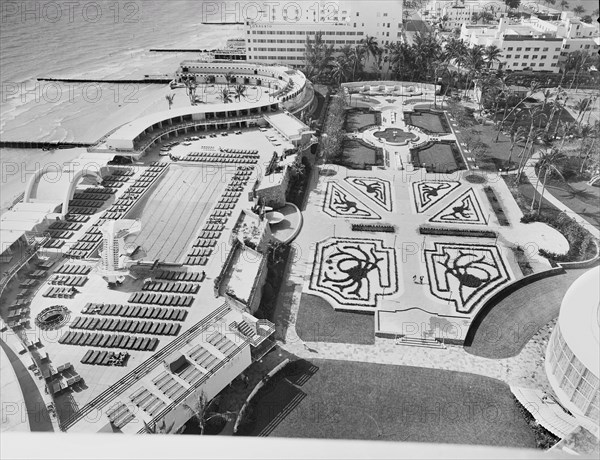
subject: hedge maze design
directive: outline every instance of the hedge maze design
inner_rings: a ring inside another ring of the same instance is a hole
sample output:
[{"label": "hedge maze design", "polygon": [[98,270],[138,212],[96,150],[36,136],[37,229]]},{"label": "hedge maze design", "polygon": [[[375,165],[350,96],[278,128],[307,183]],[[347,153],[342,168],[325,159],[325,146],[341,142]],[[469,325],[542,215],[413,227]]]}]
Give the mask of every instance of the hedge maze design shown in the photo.
[{"label": "hedge maze design", "polygon": [[441,211],[429,220],[430,222],[439,223],[474,224],[487,225],[487,220],[483,212],[479,201],[474,190],[470,188],[453,202],[447,206]]},{"label": "hedge maze design", "polygon": [[323,205],[323,211],[328,215],[335,218],[344,217],[342,218],[365,219],[382,219],[379,215],[358,199],[333,181],[327,183],[325,198]]},{"label": "hedge maze design", "polygon": [[511,275],[497,247],[493,245],[476,245],[445,243],[434,243],[434,249],[425,249],[425,255],[431,293],[436,297],[453,303],[457,311],[461,313],[469,313],[476,306],[489,294],[511,280]]},{"label": "hedge maze design", "polygon": [[397,290],[397,268],[395,252],[393,248],[384,247],[382,240],[368,239],[338,238],[330,238],[317,244],[310,281],[310,289],[328,296],[340,305],[346,307],[367,307],[374,308],[377,304],[377,296],[394,294]]},{"label": "hedge maze design", "polygon": [[384,209],[389,212],[391,212],[393,208],[391,188],[391,185],[389,181],[377,178],[369,177],[346,177],[345,180],[362,193]]},{"label": "hedge maze design", "polygon": [[441,200],[455,189],[459,187],[461,183],[457,181],[433,181],[420,181],[412,183],[413,199],[417,213],[422,213],[433,205]]}]

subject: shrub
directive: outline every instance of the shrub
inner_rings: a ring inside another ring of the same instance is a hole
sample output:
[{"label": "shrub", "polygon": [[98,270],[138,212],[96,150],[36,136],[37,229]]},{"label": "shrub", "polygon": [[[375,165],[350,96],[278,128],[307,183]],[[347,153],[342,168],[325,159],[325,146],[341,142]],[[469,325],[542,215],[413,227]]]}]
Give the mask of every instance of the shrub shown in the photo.
[{"label": "shrub", "polygon": [[569,251],[565,254],[558,254],[542,249],[539,250],[540,255],[556,262],[566,262],[586,260],[595,256],[597,251],[592,236],[589,232],[573,219],[563,213],[553,214],[538,214],[533,212],[524,215],[521,219],[521,223],[540,222],[545,223],[563,234],[569,243]]}]

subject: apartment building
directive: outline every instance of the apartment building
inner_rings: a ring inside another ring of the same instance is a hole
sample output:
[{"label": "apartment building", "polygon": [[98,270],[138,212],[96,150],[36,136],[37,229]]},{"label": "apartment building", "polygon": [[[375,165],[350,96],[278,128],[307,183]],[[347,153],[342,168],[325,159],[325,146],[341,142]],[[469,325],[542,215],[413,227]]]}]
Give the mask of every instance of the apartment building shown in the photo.
[{"label": "apartment building", "polygon": [[[278,20],[278,14],[271,12],[269,17],[254,21],[246,21],[245,30],[247,61],[257,63],[270,64],[277,63],[296,68],[304,66],[305,45],[307,36],[313,39],[317,33],[322,33],[325,43],[340,48],[346,45],[355,45],[368,36],[374,36],[382,48],[387,44],[398,41],[401,37],[402,23],[402,0],[389,1],[340,2],[336,8],[332,8],[332,2],[319,2],[324,7],[319,10],[305,10],[299,20],[297,15],[293,19],[288,11],[282,20]],[[375,61],[367,64],[374,65]]]},{"label": "apartment building", "polygon": [[444,29],[453,29],[472,22],[473,13],[480,13],[487,10],[499,18],[507,12],[507,7],[505,3],[497,0],[468,0],[464,1],[446,0],[435,0],[427,3],[423,10],[426,18],[440,21]]},{"label": "apartment building", "polygon": [[461,38],[471,46],[478,45],[486,46],[494,45],[501,49],[502,53],[497,67],[507,70],[526,70],[558,73],[561,65],[567,58],[569,53],[578,50],[593,53],[598,51],[598,32],[597,27],[582,23],[577,18],[567,17],[560,21],[548,21],[532,16],[530,20],[513,21],[502,18],[497,26],[476,26],[464,24],[461,29]]}]

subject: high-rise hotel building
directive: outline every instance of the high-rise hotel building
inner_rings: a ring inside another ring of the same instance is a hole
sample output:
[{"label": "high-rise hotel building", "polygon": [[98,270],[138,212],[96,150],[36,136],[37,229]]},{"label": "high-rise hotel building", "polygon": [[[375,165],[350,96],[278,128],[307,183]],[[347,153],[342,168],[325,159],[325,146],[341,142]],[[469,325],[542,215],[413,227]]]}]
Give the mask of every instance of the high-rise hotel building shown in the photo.
[{"label": "high-rise hotel building", "polygon": [[[304,2],[282,3],[278,6],[273,6],[260,15],[245,21],[246,54],[249,62],[268,64],[276,63],[298,68],[304,66],[304,54],[307,35],[312,40],[318,32],[322,32],[324,42],[338,48],[348,45],[354,45],[369,36],[376,38],[380,47],[384,50],[386,44],[400,40],[402,35],[402,0],[369,1],[335,2],[322,1],[318,2]],[[369,65],[376,64],[370,61]]]}]

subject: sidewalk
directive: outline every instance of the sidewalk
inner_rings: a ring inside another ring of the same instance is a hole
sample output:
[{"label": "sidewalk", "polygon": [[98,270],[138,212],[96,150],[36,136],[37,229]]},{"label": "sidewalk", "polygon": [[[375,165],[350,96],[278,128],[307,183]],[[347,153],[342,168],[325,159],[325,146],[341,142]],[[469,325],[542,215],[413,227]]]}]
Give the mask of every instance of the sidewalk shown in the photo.
[{"label": "sidewalk", "polygon": [[[582,218],[575,212],[569,208],[561,201],[551,194],[547,187],[544,193],[544,198],[554,206],[579,223],[597,239],[600,239],[600,230]],[[534,154],[524,169],[525,174],[537,193],[541,194],[544,189],[542,181],[538,179],[535,170],[535,166],[538,160],[538,155]]]}]

